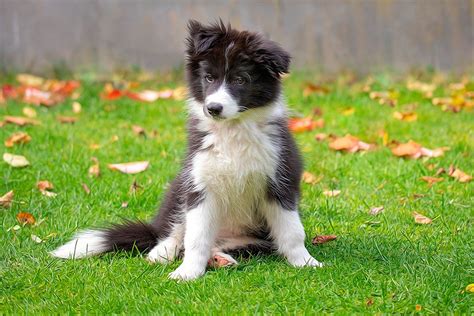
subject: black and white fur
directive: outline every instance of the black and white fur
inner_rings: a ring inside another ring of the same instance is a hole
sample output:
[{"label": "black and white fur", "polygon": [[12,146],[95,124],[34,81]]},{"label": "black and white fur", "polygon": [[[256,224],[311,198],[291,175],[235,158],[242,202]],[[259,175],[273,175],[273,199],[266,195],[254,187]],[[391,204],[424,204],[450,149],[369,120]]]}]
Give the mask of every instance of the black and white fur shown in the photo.
[{"label": "black and white fur", "polygon": [[296,145],[287,127],[287,113],[281,90],[280,76],[288,71],[290,56],[277,44],[255,33],[244,31],[240,32],[221,22],[207,26],[190,20],[187,44],[187,57],[186,70],[190,92],[188,130],[188,150],[183,166],[166,195],[158,214],[151,223],[127,222],[105,229],[89,230],[78,233],[71,241],[53,251],[51,255],[62,258],[80,258],[115,250],[131,250],[148,251],[147,259],[152,262],[165,263],[175,260],[184,250],[183,263],[169,275],[171,279],[186,280],[196,279],[204,274],[208,260],[216,254],[227,258],[230,262],[237,263],[230,254],[237,250],[276,251],[286,258],[290,264],[297,267],[323,265],[310,255],[304,245],[305,235],[298,211],[299,189],[302,166]]}]

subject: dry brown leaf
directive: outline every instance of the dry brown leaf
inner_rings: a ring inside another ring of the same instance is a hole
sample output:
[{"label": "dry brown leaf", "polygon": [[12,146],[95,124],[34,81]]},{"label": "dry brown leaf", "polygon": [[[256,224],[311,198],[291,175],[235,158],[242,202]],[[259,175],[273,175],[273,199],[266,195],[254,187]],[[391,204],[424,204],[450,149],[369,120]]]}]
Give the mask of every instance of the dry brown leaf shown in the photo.
[{"label": "dry brown leaf", "polygon": [[397,111],[393,113],[393,117],[398,120],[409,122],[412,122],[417,120],[417,114],[414,112],[399,112]]},{"label": "dry brown leaf", "polygon": [[42,181],[37,182],[37,188],[41,191],[45,191],[54,189],[54,185],[50,182],[46,180],[42,180]]},{"label": "dry brown leaf", "polygon": [[31,225],[35,224],[36,221],[34,217],[31,213],[25,212],[19,212],[16,216],[17,221],[21,224],[24,225],[29,224],[27,225]]},{"label": "dry brown leaf", "polygon": [[97,158],[93,157],[92,160],[94,163],[93,165],[89,167],[88,172],[89,175],[93,177],[99,177],[100,175],[100,169],[99,162]]},{"label": "dry brown leaf", "polygon": [[323,119],[319,119],[315,121],[311,117],[308,117],[304,118],[293,118],[289,119],[288,125],[289,129],[293,132],[299,132],[310,131],[316,128],[320,128],[324,127],[324,121]]},{"label": "dry brown leaf", "polygon": [[24,107],[22,110],[22,112],[26,117],[31,118],[35,118],[37,117],[37,113],[36,110],[30,107]]},{"label": "dry brown leaf", "polygon": [[139,184],[138,184],[136,180],[134,180],[129,189],[129,193],[132,194],[136,194],[138,191],[143,189],[143,187]]},{"label": "dry brown leaf", "polygon": [[77,122],[78,118],[77,117],[63,116],[58,116],[57,119],[60,123],[65,124],[72,124],[76,122]]},{"label": "dry brown leaf", "polygon": [[415,212],[412,213],[412,214],[416,223],[419,224],[431,224],[433,220],[419,213]]},{"label": "dry brown leaf", "polygon": [[208,260],[208,266],[214,268],[219,268],[232,266],[238,264],[234,261],[230,261],[229,259],[222,256],[218,254],[215,254],[213,257]]},{"label": "dry brown leaf", "polygon": [[77,114],[81,113],[82,109],[82,107],[80,103],[76,101],[72,103],[72,109],[73,113]]},{"label": "dry brown leaf", "polygon": [[384,211],[384,206],[381,206],[377,207],[372,207],[369,212],[370,215],[374,215],[374,216]]},{"label": "dry brown leaf", "polygon": [[6,147],[10,148],[14,146],[16,144],[25,144],[29,142],[30,142],[31,138],[26,132],[15,132],[17,133],[13,133],[10,137],[6,139],[4,143]]},{"label": "dry brown leaf", "polygon": [[369,93],[369,97],[374,100],[378,101],[379,104],[384,105],[388,105],[392,107],[396,105],[398,102],[398,93],[394,92],[384,91],[373,91]]},{"label": "dry brown leaf", "polygon": [[366,306],[372,306],[374,303],[372,296],[371,298],[368,298],[366,302]]},{"label": "dry brown leaf", "polygon": [[338,196],[341,192],[340,190],[325,190],[327,191],[323,191],[323,195],[330,197],[334,197]]},{"label": "dry brown leaf", "polygon": [[445,151],[449,150],[449,147],[444,147],[433,149],[433,150],[422,147],[421,145],[411,140],[407,143],[398,144],[391,149],[392,153],[396,156],[401,157],[405,157],[415,159],[422,157],[439,157],[443,155]]},{"label": "dry brown leaf", "polygon": [[14,197],[14,191],[12,190],[8,192],[7,193],[0,197],[0,207],[6,208],[10,208]]},{"label": "dry brown leaf", "polygon": [[304,88],[303,91],[303,96],[306,97],[313,94],[320,94],[320,95],[329,93],[329,88],[311,83],[306,83]]},{"label": "dry brown leaf", "polygon": [[430,187],[434,184],[438,182],[440,182],[444,180],[443,178],[439,178],[430,176],[424,176],[420,178],[422,179],[422,180],[428,183],[429,187]]},{"label": "dry brown leaf", "polygon": [[454,178],[460,182],[462,183],[466,183],[471,181],[473,177],[472,176],[467,174],[461,170],[451,165],[448,172],[448,175]]},{"label": "dry brown leaf", "polygon": [[136,174],[145,171],[149,166],[149,161],[139,161],[137,162],[122,163],[114,164],[110,164],[109,163],[108,168],[115,171],[119,171],[126,174]]},{"label": "dry brown leaf", "polygon": [[348,134],[343,137],[336,137],[329,142],[329,148],[338,151],[342,151],[352,153],[359,151],[367,151],[375,146],[361,141],[356,137]]},{"label": "dry brown leaf", "polygon": [[39,121],[29,118],[25,117],[11,116],[5,116],[4,118],[4,122],[17,125],[20,126],[31,125],[35,125],[39,124]]},{"label": "dry brown leaf", "polygon": [[322,175],[318,176],[316,176],[310,172],[304,171],[302,177],[303,182],[313,185],[316,184],[321,181],[323,177]]},{"label": "dry brown leaf", "polygon": [[23,156],[19,155],[15,155],[8,153],[4,153],[3,156],[3,160],[8,164],[13,167],[15,167],[19,168],[27,166],[30,164],[28,160]]},{"label": "dry brown leaf", "polygon": [[335,235],[316,235],[312,240],[312,244],[315,245],[324,244],[326,243],[337,239],[337,236]]}]

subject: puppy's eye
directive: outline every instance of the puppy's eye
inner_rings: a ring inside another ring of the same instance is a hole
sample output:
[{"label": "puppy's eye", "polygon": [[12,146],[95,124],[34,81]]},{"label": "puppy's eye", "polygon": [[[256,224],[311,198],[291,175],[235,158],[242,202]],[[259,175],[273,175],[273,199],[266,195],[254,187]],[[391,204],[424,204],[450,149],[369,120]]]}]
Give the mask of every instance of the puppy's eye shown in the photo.
[{"label": "puppy's eye", "polygon": [[234,83],[239,85],[243,85],[245,83],[245,79],[242,77],[237,77],[234,79]]},{"label": "puppy's eye", "polygon": [[206,74],[205,77],[206,81],[210,83],[212,83],[214,81],[214,77],[210,74]]}]

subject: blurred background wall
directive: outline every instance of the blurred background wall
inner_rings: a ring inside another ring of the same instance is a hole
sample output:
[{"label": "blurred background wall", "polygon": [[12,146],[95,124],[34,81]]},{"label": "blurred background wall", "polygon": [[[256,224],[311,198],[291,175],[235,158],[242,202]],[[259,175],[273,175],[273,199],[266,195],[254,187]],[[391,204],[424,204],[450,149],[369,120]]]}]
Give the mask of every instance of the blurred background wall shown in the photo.
[{"label": "blurred background wall", "polygon": [[74,70],[93,69],[104,71],[135,66],[151,70],[168,70],[182,65],[187,19],[192,18],[205,22],[221,17],[225,21],[229,21],[236,27],[259,31],[282,44],[294,57],[293,69],[316,69],[330,72],[348,69],[364,72],[371,70],[388,69],[402,71],[415,67],[421,68],[430,67],[445,71],[461,72],[472,71],[474,61],[473,0],[245,0],[241,1],[199,0],[0,0],[0,67],[7,70],[30,71],[40,73],[50,70],[54,65],[62,64]]}]

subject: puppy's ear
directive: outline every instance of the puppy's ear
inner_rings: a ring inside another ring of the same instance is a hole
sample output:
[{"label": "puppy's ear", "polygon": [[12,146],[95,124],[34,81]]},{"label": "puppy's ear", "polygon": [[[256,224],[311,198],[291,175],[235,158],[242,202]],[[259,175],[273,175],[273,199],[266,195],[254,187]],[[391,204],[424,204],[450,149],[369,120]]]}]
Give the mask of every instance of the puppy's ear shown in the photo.
[{"label": "puppy's ear", "polygon": [[256,61],[264,66],[270,73],[273,77],[278,78],[283,74],[289,72],[291,57],[288,53],[275,42],[265,39],[263,39],[260,43],[258,48],[256,52]]},{"label": "puppy's ear", "polygon": [[187,40],[187,46],[189,54],[199,54],[210,48],[213,45],[220,34],[216,28],[210,27],[206,27],[202,25],[202,24],[195,20],[189,20],[188,25],[188,30],[189,34]]}]

